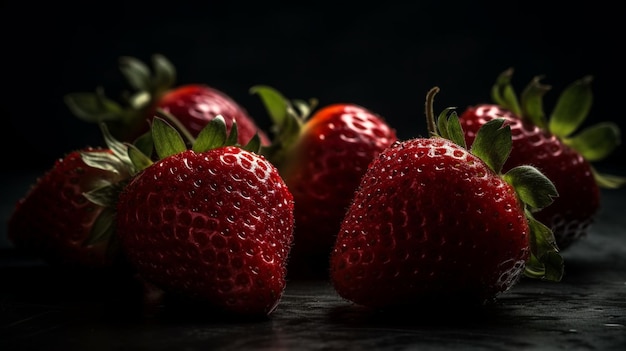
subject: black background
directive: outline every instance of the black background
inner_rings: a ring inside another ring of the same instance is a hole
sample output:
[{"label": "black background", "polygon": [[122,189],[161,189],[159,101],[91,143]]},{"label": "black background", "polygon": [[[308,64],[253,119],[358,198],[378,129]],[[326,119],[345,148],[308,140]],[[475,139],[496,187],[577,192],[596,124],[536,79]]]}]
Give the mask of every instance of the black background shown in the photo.
[{"label": "black background", "polygon": [[[153,53],[163,53],[177,66],[177,84],[202,82],[222,90],[244,105],[263,128],[270,124],[258,97],[249,94],[248,89],[255,84],[270,84],[291,98],[317,98],[322,105],[337,102],[354,102],[367,107],[385,117],[403,139],[426,134],[423,108],[426,91],[436,85],[442,88],[435,101],[437,111],[449,106],[463,107],[490,100],[489,91],[498,74],[509,67],[515,68],[513,83],[519,93],[534,75],[544,75],[543,82],[553,87],[545,98],[546,111],[551,108],[559,92],[568,84],[588,74],[593,75],[594,104],[586,125],[613,119],[625,130],[623,114],[625,71],[621,30],[626,13],[625,1],[565,2],[561,5],[546,1],[498,2],[462,1],[421,1],[361,3],[357,6],[338,2],[297,2],[278,4],[267,2],[121,2],[51,2],[3,1],[1,12],[2,60],[2,143],[5,165],[25,170],[48,168],[55,159],[72,149],[100,143],[99,129],[72,116],[61,99],[64,94],[77,91],[93,91],[100,84],[112,91],[120,87],[122,78],[117,69],[117,59],[126,54],[148,62]],[[602,165],[616,166],[623,171],[624,146],[620,146]]]}]

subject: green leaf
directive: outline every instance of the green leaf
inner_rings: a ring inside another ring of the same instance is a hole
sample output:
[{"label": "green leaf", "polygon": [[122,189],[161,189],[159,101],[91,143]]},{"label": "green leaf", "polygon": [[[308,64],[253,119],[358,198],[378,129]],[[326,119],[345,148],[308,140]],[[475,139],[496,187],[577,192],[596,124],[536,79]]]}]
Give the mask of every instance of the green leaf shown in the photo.
[{"label": "green leaf", "polygon": [[570,84],[560,95],[549,119],[549,131],[560,138],[565,138],[579,128],[587,116],[591,108],[593,97],[591,88],[592,76],[587,76]]},{"label": "green leaf", "polygon": [[207,124],[199,133],[193,145],[193,150],[197,152],[203,152],[224,145],[227,138],[226,124],[223,116],[217,114],[217,116],[207,123]]},{"label": "green leaf", "polygon": [[482,125],[478,131],[475,139],[470,149],[471,153],[483,160],[494,172],[499,174],[511,151],[512,145],[511,129],[509,125],[504,125],[504,120],[498,118],[489,121]]},{"label": "green leaf", "polygon": [[69,93],[64,96],[64,102],[72,114],[81,119],[87,122],[94,123],[119,120],[123,112],[122,107],[114,101],[107,98],[102,94],[81,92],[76,93]]},{"label": "green leaf", "polygon": [[116,155],[104,152],[81,152],[80,154],[83,162],[90,167],[100,169],[106,171],[112,172],[116,174],[128,173],[126,171],[124,162],[118,157]]},{"label": "green leaf", "polygon": [[528,121],[544,130],[547,130],[547,123],[543,107],[543,97],[551,88],[550,86],[539,83],[543,77],[539,76],[535,76],[521,94],[521,118]]},{"label": "green leaf", "polygon": [[547,252],[540,261],[533,253],[526,264],[524,275],[530,278],[558,282],[562,280],[564,269],[564,258],[557,252]]},{"label": "green leaf", "polygon": [[181,133],[185,140],[186,140],[191,144],[195,143],[195,138],[182,122],[178,118],[172,114],[158,107],[155,112],[157,116],[165,120],[169,124],[175,128],[179,133]]},{"label": "green leaf", "polygon": [[443,110],[437,117],[436,122],[437,126],[435,135],[438,135],[444,138],[449,139],[447,128],[448,117],[450,113],[453,109],[452,107],[448,107]]},{"label": "green leaf", "polygon": [[261,147],[259,152],[276,165],[283,163],[286,152],[292,149],[294,144],[299,140],[302,128],[310,114],[313,108],[317,103],[317,99],[310,99],[309,103],[303,100],[297,99],[290,101],[274,88],[264,85],[259,85],[251,87],[250,92],[258,94],[262,101],[272,121],[271,131],[275,134],[271,145]]},{"label": "green leaf", "polygon": [[133,165],[127,154],[127,147],[122,143],[113,138],[109,132],[106,123],[100,123],[99,125],[102,131],[105,142],[112,153],[97,151],[93,152],[89,151],[81,151],[80,154],[83,161],[88,166],[117,174],[124,177],[128,177],[135,172]]},{"label": "green leaf", "polygon": [[160,159],[179,153],[188,149],[183,139],[178,131],[163,119],[159,117],[154,117],[151,130],[154,141],[156,153]]},{"label": "green leaf", "polygon": [[448,139],[452,141],[463,148],[467,148],[463,131],[456,111],[454,111],[455,107],[448,107],[442,111],[439,115],[437,119],[437,128],[441,137]]},{"label": "green leaf", "polygon": [[558,252],[558,248],[553,233],[550,228],[535,219],[531,212],[526,209],[525,212],[531,234],[530,246],[533,253],[540,261],[544,255],[549,252]]},{"label": "green leaf", "polygon": [[463,130],[458,117],[456,111],[452,111],[448,119],[448,123],[446,123],[447,129],[448,138],[458,145],[462,146],[463,148],[467,148]]},{"label": "green leaf", "polygon": [[119,188],[112,184],[108,184],[103,186],[102,186],[84,193],[83,194],[89,201],[98,205],[102,207],[115,207],[119,193]]},{"label": "green leaf", "polygon": [[299,116],[298,120],[304,122],[308,118],[312,111],[318,104],[317,99],[311,98],[308,102],[300,99],[292,99],[292,108],[295,115]]},{"label": "green leaf", "polygon": [[257,132],[254,135],[244,147],[243,145],[243,149],[252,152],[259,154],[261,149],[261,141],[260,137]]},{"label": "green leaf", "polygon": [[291,149],[294,144],[296,144],[299,139],[303,124],[301,119],[290,112],[289,114],[291,117],[284,119],[282,125],[278,126],[279,132],[277,136],[275,137],[274,142],[280,145],[283,151],[287,151]]},{"label": "green leaf", "polygon": [[151,103],[153,98],[152,94],[146,91],[140,91],[130,95],[127,100],[132,109],[136,110],[140,110],[147,107]]},{"label": "green leaf", "polygon": [[137,90],[150,92],[152,91],[151,86],[152,85],[151,74],[149,67],[139,60],[133,57],[125,56],[119,57],[119,68],[121,72],[125,77],[127,81],[133,88]]},{"label": "green leaf", "polygon": [[[152,136],[152,132],[148,131],[137,138],[133,143],[134,146],[144,154],[149,157],[151,157],[154,150],[154,144]],[[126,151],[126,154],[128,154],[128,151]]]},{"label": "green leaf", "polygon": [[564,261],[559,252],[553,233],[547,226],[536,220],[528,210],[525,210],[530,230],[530,237],[531,257],[527,263],[525,269],[525,275],[532,278],[538,278],[557,282],[561,280],[564,272]]},{"label": "green leaf", "polygon": [[257,94],[261,99],[274,125],[281,126],[285,123],[283,121],[289,117],[287,112],[289,103],[287,99],[277,90],[269,86],[263,85],[257,85],[250,88],[250,94]]},{"label": "green leaf", "polygon": [[517,99],[516,93],[511,83],[511,79],[514,71],[513,68],[508,68],[499,75],[495,83],[492,87],[491,95],[494,102],[504,108],[509,110],[518,116],[521,116],[521,111],[519,103]]},{"label": "green leaf", "polygon": [[606,189],[616,189],[626,185],[626,178],[620,176],[601,173],[597,171],[594,167],[591,167],[592,172],[595,180],[599,187]]},{"label": "green leaf", "polygon": [[112,151],[115,156],[124,162],[128,165],[132,164],[128,156],[128,150],[127,146],[123,143],[115,139],[111,134],[108,127],[105,123],[100,123],[99,126],[102,132],[105,143],[110,150]]},{"label": "green leaf", "polygon": [[615,123],[609,122],[602,122],[585,129],[573,137],[563,139],[563,142],[581,154],[586,160],[591,162],[601,160],[608,156],[621,142],[620,128]]},{"label": "green leaf", "polygon": [[174,65],[164,56],[160,54],[156,54],[152,56],[152,61],[154,69],[153,93],[158,94],[174,86],[176,79],[176,70]]},{"label": "green leaf", "polygon": [[542,259],[545,268],[543,280],[547,280],[557,282],[561,281],[564,273],[564,260],[557,250],[546,252]]},{"label": "green leaf", "polygon": [[96,219],[92,227],[91,228],[89,237],[83,242],[83,246],[87,246],[92,245],[108,240],[113,237],[116,212],[114,209],[109,207],[104,209]]},{"label": "green leaf", "polygon": [[535,209],[541,209],[551,204],[558,195],[557,189],[554,185],[546,176],[533,166],[527,165],[522,165],[511,169],[502,177],[505,181],[513,186],[519,198],[526,204]]},{"label": "green leaf", "polygon": [[136,172],[138,172],[148,167],[153,164],[153,162],[150,157],[149,157],[136,147],[133,145],[127,144],[128,148],[128,156],[135,168]]},{"label": "green leaf", "polygon": [[227,139],[225,143],[225,145],[237,145],[238,143],[238,129],[237,124],[235,119],[233,119],[231,127],[230,132],[227,137]]}]

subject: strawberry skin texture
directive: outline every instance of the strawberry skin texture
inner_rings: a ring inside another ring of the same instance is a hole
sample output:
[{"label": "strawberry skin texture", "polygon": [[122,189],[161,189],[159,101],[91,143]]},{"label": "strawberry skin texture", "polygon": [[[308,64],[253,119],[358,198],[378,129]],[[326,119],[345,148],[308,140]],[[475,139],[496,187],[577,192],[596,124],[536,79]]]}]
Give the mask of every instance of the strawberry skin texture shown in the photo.
[{"label": "strawberry skin texture", "polygon": [[587,234],[600,205],[600,193],[589,163],[577,152],[563,143],[554,135],[536,126],[522,120],[509,111],[493,104],[483,104],[467,108],[460,117],[460,121],[465,133],[465,138],[468,145],[473,142],[478,128],[486,122],[495,118],[504,118],[511,127],[513,144],[511,153],[503,168],[504,172],[513,167],[525,164],[533,165],[548,177],[554,184],[559,194],[552,204],[534,214],[535,218],[552,229],[558,247],[562,250],[569,247]]},{"label": "strawberry skin texture", "polygon": [[167,292],[202,302],[225,312],[246,315],[267,315],[275,309],[285,288],[286,262],[293,239],[293,198],[274,166],[259,155],[231,146],[227,146],[199,153],[189,150],[164,158],[139,173],[122,192],[117,205],[118,213],[117,231],[124,252],[142,277]]},{"label": "strawberry skin texture", "polygon": [[192,135],[197,135],[207,123],[218,115],[223,115],[227,126],[227,131],[230,132],[233,122],[236,121],[238,132],[238,140],[239,144],[244,145],[258,132],[263,145],[269,144],[269,140],[267,136],[263,131],[259,129],[255,122],[245,109],[230,97],[221,91],[206,85],[198,84],[188,84],[169,90],[160,97],[156,106],[172,114],[190,131]]},{"label": "strawberry skin texture", "polygon": [[512,287],[520,278],[530,254],[529,243],[529,228],[520,204],[512,187],[492,171],[479,159],[447,139],[411,139],[396,143],[378,156],[365,174],[342,224],[331,257],[331,280],[339,295],[358,304],[375,308],[390,308],[430,303],[434,299],[449,303],[460,301],[483,302]]},{"label": "strawberry skin texture", "polygon": [[[104,208],[87,200],[83,193],[92,189],[95,182],[107,181],[113,183],[123,180],[121,175],[87,166],[80,156],[80,150],[75,150],[56,161],[52,168],[39,177],[24,196],[16,204],[14,210],[8,221],[7,236],[16,248],[55,265],[97,268],[113,266],[114,258],[106,254],[107,242],[103,241],[96,244],[84,245],[95,220]],[[90,151],[112,153],[109,149],[87,148],[81,151]]]},{"label": "strawberry skin texture", "polygon": [[316,264],[315,260],[323,260],[324,274],[327,274],[328,258],[342,219],[362,176],[365,172],[369,163],[383,150],[397,140],[395,132],[381,117],[362,107],[351,104],[333,104],[321,108],[308,120],[300,134],[299,141],[291,151],[281,169],[281,174],[294,196],[296,225],[293,253],[293,266]]}]

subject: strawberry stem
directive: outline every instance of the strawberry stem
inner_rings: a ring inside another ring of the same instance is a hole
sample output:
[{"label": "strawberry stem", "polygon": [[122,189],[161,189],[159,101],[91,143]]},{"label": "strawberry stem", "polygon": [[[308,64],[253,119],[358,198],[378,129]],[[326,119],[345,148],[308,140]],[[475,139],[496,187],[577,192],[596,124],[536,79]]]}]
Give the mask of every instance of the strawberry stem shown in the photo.
[{"label": "strawberry stem", "polygon": [[434,96],[440,91],[439,87],[435,86],[429,90],[426,97],[425,110],[428,132],[431,137],[437,135],[437,127],[435,119],[434,110]]}]

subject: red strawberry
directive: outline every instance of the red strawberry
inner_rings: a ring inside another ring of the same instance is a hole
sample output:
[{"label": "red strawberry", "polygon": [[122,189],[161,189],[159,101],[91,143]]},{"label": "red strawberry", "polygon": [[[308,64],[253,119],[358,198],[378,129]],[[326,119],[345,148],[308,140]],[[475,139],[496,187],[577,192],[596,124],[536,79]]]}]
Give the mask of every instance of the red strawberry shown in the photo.
[{"label": "red strawberry", "polygon": [[177,132],[159,117],[153,120],[152,133],[159,160],[154,162],[131,147],[128,154],[141,170],[129,183],[120,194],[117,205],[117,235],[129,261],[143,278],[172,295],[207,305],[227,313],[250,316],[268,315],[276,308],[285,288],[286,262],[292,244],[293,226],[293,198],[274,166],[262,156],[251,150],[260,149],[258,136],[244,148],[235,143],[233,132],[227,137],[224,119],[219,115],[209,123],[194,142],[192,149],[186,150],[186,144]]},{"label": "red strawberry", "polygon": [[551,231],[532,218],[531,211],[549,204],[557,193],[549,180],[532,166],[520,166],[503,175],[499,172],[509,152],[511,143],[510,130],[501,120],[494,120],[484,126],[470,150],[466,149],[461,129],[454,111],[447,117],[448,109],[440,115],[437,130],[432,112],[432,99],[438,88],[434,87],[428,95],[430,138],[417,138],[395,143],[380,154],[371,164],[364,176],[342,223],[331,257],[331,281],[339,295],[357,304],[379,309],[425,305],[438,301],[447,304],[459,301],[470,303],[483,303],[510,289],[525,272],[532,277],[560,280],[562,273],[562,261],[553,242]]},{"label": "red strawberry", "polygon": [[601,123],[582,131],[576,135],[572,135],[584,120],[591,107],[592,95],[590,85],[592,77],[586,77],[571,84],[562,94],[548,121],[544,119],[541,100],[550,87],[539,84],[540,77],[535,77],[527,87],[519,104],[510,84],[510,79],[513,72],[510,68],[500,76],[492,91],[495,103],[470,106],[460,116],[461,124],[466,133],[466,140],[469,145],[473,142],[478,128],[489,121],[499,117],[505,119],[512,129],[513,146],[511,154],[504,166],[504,171],[525,163],[535,166],[553,182],[560,195],[552,204],[534,215],[537,219],[551,227],[560,250],[566,249],[586,235],[600,206],[600,196],[599,187],[614,188],[624,184],[624,178],[600,174],[592,167],[591,162],[605,158],[620,142],[619,128],[614,123]]},{"label": "red strawberry", "polygon": [[281,175],[294,196],[296,226],[294,236],[295,241],[289,267],[290,276],[303,276],[313,274],[327,276],[329,255],[342,219],[361,178],[370,162],[384,149],[397,140],[395,130],[388,125],[382,117],[363,107],[350,103],[338,103],[322,107],[309,117],[309,108],[312,106],[296,100],[293,105],[278,92],[270,87],[258,86],[251,90],[258,93],[268,109],[277,129],[274,145],[264,149],[264,154],[278,167]]},{"label": "red strawberry", "polygon": [[[8,221],[7,235],[16,248],[55,265],[81,267],[101,268],[112,266],[117,260],[115,254],[108,255],[108,249],[114,242],[109,240],[111,212],[105,207],[89,201],[83,194],[90,191],[96,192],[106,186],[114,187],[128,177],[122,166],[112,171],[119,164],[106,162],[112,157],[111,149],[93,148],[86,148],[70,152],[55,162],[52,168],[43,174],[16,205]],[[108,170],[93,166],[97,161],[107,165]],[[107,240],[92,240],[93,237],[107,238]]]},{"label": "red strawberry", "polygon": [[244,144],[258,133],[264,145],[269,144],[269,139],[243,107],[222,91],[205,84],[174,85],[176,72],[174,67],[163,55],[153,55],[154,74],[150,76],[150,69],[142,62],[132,57],[120,57],[120,69],[135,92],[126,93],[123,105],[106,97],[100,87],[95,93],[70,93],[65,96],[65,102],[75,116],[89,122],[106,122],[114,137],[123,141],[133,141],[142,134],[148,131],[150,121],[159,109],[176,118],[184,128],[180,131],[189,131],[194,138],[209,121],[220,115],[226,120],[227,130],[231,130],[233,121],[237,122],[239,135],[238,140],[240,144]]}]

